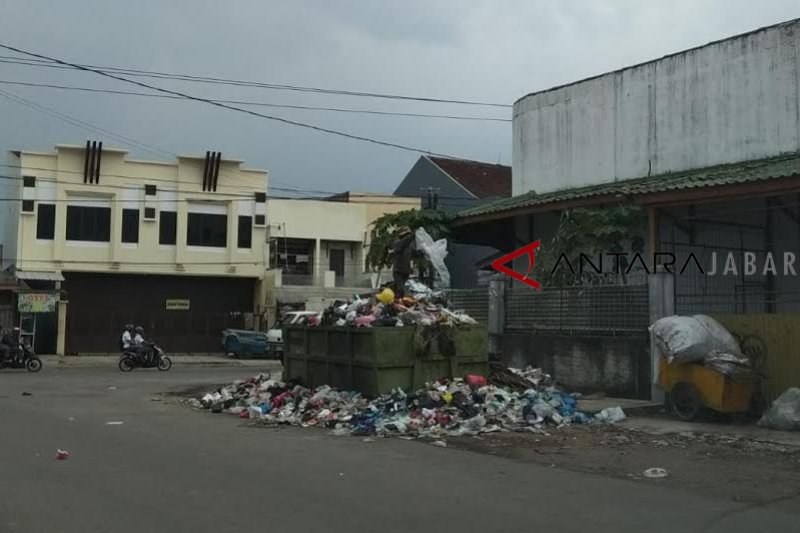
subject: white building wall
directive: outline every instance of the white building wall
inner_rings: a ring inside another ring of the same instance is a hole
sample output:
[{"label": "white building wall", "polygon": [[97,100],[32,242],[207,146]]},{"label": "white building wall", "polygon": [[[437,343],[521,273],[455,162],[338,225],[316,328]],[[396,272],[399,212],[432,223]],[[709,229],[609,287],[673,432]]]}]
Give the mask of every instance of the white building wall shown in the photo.
[{"label": "white building wall", "polygon": [[529,95],[515,102],[513,124],[513,195],[533,190],[542,193],[561,189],[720,164],[768,157],[800,150],[800,23],[799,19],[565,86]]},{"label": "white building wall", "polygon": [[[17,239],[20,202],[8,201],[0,201],[0,245],[2,245],[2,257],[0,261],[0,272],[14,264],[17,248]],[[7,165],[0,173],[0,198],[6,199],[21,198],[22,190],[21,174],[17,167],[20,163],[18,158],[9,152],[4,159]]]}]

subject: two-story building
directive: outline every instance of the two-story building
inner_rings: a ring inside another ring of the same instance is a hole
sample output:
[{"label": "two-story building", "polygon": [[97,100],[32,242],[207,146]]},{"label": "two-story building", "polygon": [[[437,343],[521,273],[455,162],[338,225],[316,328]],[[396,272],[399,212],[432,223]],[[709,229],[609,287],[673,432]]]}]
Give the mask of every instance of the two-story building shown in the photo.
[{"label": "two-story building", "polygon": [[140,325],[169,352],[190,353],[219,352],[221,330],[230,326],[244,326],[263,311],[263,281],[266,259],[266,171],[245,169],[241,161],[222,158],[219,152],[206,152],[205,156],[181,156],[171,163],[128,159],[127,152],[89,141],[85,146],[58,145],[53,152],[17,151],[9,153],[11,175],[0,181],[0,196],[9,200],[0,205],[0,242],[3,247],[2,267],[39,294],[27,295],[19,306],[23,333],[31,337],[40,353],[112,353],[117,350],[119,334],[126,323]]},{"label": "two-story building", "polygon": [[273,304],[298,304],[311,308],[323,307],[333,297],[352,295],[354,289],[372,287],[377,281],[377,273],[366,271],[365,260],[370,243],[370,234],[373,223],[384,214],[420,208],[420,199],[416,197],[401,197],[378,193],[346,192],[326,199],[272,199],[268,200],[269,246],[269,267],[274,289],[270,294]]}]

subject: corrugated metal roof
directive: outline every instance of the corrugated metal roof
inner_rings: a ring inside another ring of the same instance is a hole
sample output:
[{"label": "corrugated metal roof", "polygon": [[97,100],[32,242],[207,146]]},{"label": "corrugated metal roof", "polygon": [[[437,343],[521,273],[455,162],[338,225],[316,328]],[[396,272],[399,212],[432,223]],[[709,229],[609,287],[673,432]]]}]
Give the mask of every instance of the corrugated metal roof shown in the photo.
[{"label": "corrugated metal roof", "polygon": [[468,209],[458,213],[459,219],[498,213],[514,209],[538,206],[596,196],[630,196],[745,183],[800,175],[800,153],[789,156],[784,156],[709,167],[648,177],[642,177],[595,185],[560,190],[542,194],[532,192]]},{"label": "corrugated metal roof", "polygon": [[64,281],[65,279],[62,274],[57,272],[35,271],[30,271],[16,270],[15,275],[17,279],[24,280],[56,281]]}]

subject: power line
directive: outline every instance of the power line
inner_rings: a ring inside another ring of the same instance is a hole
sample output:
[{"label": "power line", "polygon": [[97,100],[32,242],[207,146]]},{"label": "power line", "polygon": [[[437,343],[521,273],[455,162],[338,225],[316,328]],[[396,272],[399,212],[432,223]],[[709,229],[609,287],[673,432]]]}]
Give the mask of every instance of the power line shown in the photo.
[{"label": "power line", "polygon": [[[60,112],[48,107],[10,92],[0,90],[0,95],[18,104],[37,110],[57,119],[72,125],[95,133],[104,134],[117,139],[123,144],[141,149],[146,152],[164,154],[176,158],[182,158],[178,153],[171,152],[102,128],[89,122],[83,121],[75,117],[65,113]],[[152,181],[163,181],[173,183],[181,183],[195,184],[194,182],[190,182],[178,180],[167,180],[156,178],[146,178]],[[247,186],[257,190],[264,190],[259,186]],[[283,183],[277,180],[271,179],[270,181],[276,183]],[[297,191],[305,192],[306,190],[297,188]],[[227,175],[223,173],[223,178]],[[197,165],[198,170],[201,167]]]},{"label": "power line", "polygon": [[137,261],[85,260],[49,259],[18,258],[16,257],[7,257],[6,260],[26,263],[24,262],[55,263],[53,262],[76,264],[102,264],[104,265],[116,263],[132,265],[154,265],[175,266],[176,264],[185,265],[263,265],[268,261],[239,261],[195,262],[179,262],[175,261],[169,262]]},{"label": "power line", "polygon": [[[472,121],[511,122],[511,119],[492,117],[481,117],[477,116],[395,112],[361,109],[283,104],[277,104],[262,102],[220,99],[209,99],[214,102],[285,109],[312,110],[360,114],[422,118],[434,118]],[[33,87],[48,88],[95,93],[111,94],[146,97],[166,99],[185,100],[183,97],[170,95],[96,88],[16,81],[0,80],[0,84]]]},{"label": "power line", "polygon": [[265,114],[235,106],[214,101],[204,98],[191,95],[183,92],[166,89],[106,72],[90,67],[84,66],[36,53],[27,51],[0,43],[0,48],[42,59],[53,61],[59,64],[71,66],[76,69],[94,73],[106,77],[160,92],[180,96],[192,100],[206,103],[213,106],[291,125],[347,138],[417,153],[425,153],[450,158],[454,156],[432,152],[421,148],[381,140],[369,137],[353,134]]},{"label": "power line", "polygon": [[[38,202],[47,204],[56,203],[75,203],[101,201],[113,203],[144,203],[148,202],[161,203],[172,203],[176,202],[197,203],[220,201],[254,201],[253,193],[248,194],[242,193],[215,193],[213,198],[189,198],[165,199],[114,199],[99,197],[95,199],[57,199],[47,200],[33,199]],[[371,201],[367,200],[355,200],[341,201],[333,200],[328,197],[292,197],[266,194],[266,200],[315,201],[324,201],[333,204],[393,205],[402,205],[414,208],[408,201],[394,200]],[[138,187],[121,185],[102,184],[100,188],[127,190],[142,190]],[[23,181],[23,177],[18,176],[0,175],[0,179]],[[200,194],[202,191],[191,191],[170,189],[169,192],[188,194]],[[0,198],[0,202],[22,202],[25,198]],[[37,177],[37,180],[49,183],[64,183],[54,179]],[[373,199],[373,195],[352,195],[353,198]],[[73,186],[89,186],[89,184],[67,182],[66,185]],[[95,192],[97,185],[91,185]],[[62,170],[58,172],[68,172]]]},{"label": "power line", "polygon": [[[110,73],[114,73],[140,77],[186,81],[190,82],[261,88],[275,90],[295,91],[349,96],[424,102],[508,108],[513,107],[509,104],[455,99],[434,98],[406,95],[343,90],[306,86],[279,84],[205,76],[201,76],[184,74],[115,67],[81,64],[82,69]],[[8,46],[2,46],[3,48],[34,57],[39,59],[20,58],[13,56],[0,56],[0,62],[30,66],[54,68],[68,68],[73,65],[42,55],[33,54]]]},{"label": "power line", "polygon": [[[392,204],[399,205],[408,205],[406,201],[394,201],[389,200],[356,202],[342,201],[332,198],[342,194],[341,192],[290,188],[269,186],[270,189],[281,190],[292,192],[313,192],[323,196],[316,196],[294,197],[266,194],[267,199],[305,200],[328,201],[334,203]],[[173,180],[128,174],[121,174],[101,173],[100,177],[114,177],[126,179],[140,179],[146,182],[182,183],[192,185],[197,185],[197,183],[183,180]],[[82,175],[83,171],[64,169],[55,170],[50,168],[6,164],[0,163],[0,167],[4,167],[25,170],[35,170]],[[222,198],[236,198],[253,199],[252,193],[222,193],[215,193],[215,197]],[[437,198],[454,201],[451,203],[474,204],[475,200],[461,197],[441,196]],[[50,178],[37,177],[37,180],[49,183],[63,183],[73,186],[89,186],[89,184],[66,182],[62,182],[56,179]],[[138,186],[128,185],[102,184],[101,187],[126,190],[139,190]],[[188,194],[200,193],[202,191],[179,189],[161,189],[172,192]],[[348,193],[348,198],[354,198],[375,199],[373,194],[354,194]],[[0,175],[0,179],[12,179],[22,181],[24,177],[18,176]],[[416,196],[399,197],[400,198],[420,198]],[[389,198],[395,197],[387,193],[384,197]]]}]

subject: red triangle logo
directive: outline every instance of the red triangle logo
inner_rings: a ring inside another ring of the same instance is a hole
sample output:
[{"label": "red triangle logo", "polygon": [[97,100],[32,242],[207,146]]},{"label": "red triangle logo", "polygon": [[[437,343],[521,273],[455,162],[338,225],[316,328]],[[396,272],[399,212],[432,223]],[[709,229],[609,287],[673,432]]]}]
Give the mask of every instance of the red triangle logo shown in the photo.
[{"label": "red triangle logo", "polygon": [[[512,278],[528,285],[537,290],[541,290],[541,283],[528,277],[531,273],[535,264],[535,250],[540,247],[540,239],[536,241],[520,248],[493,261],[491,265],[495,270]],[[525,275],[519,273],[504,265],[524,255],[528,255],[529,261],[529,268]]]}]

